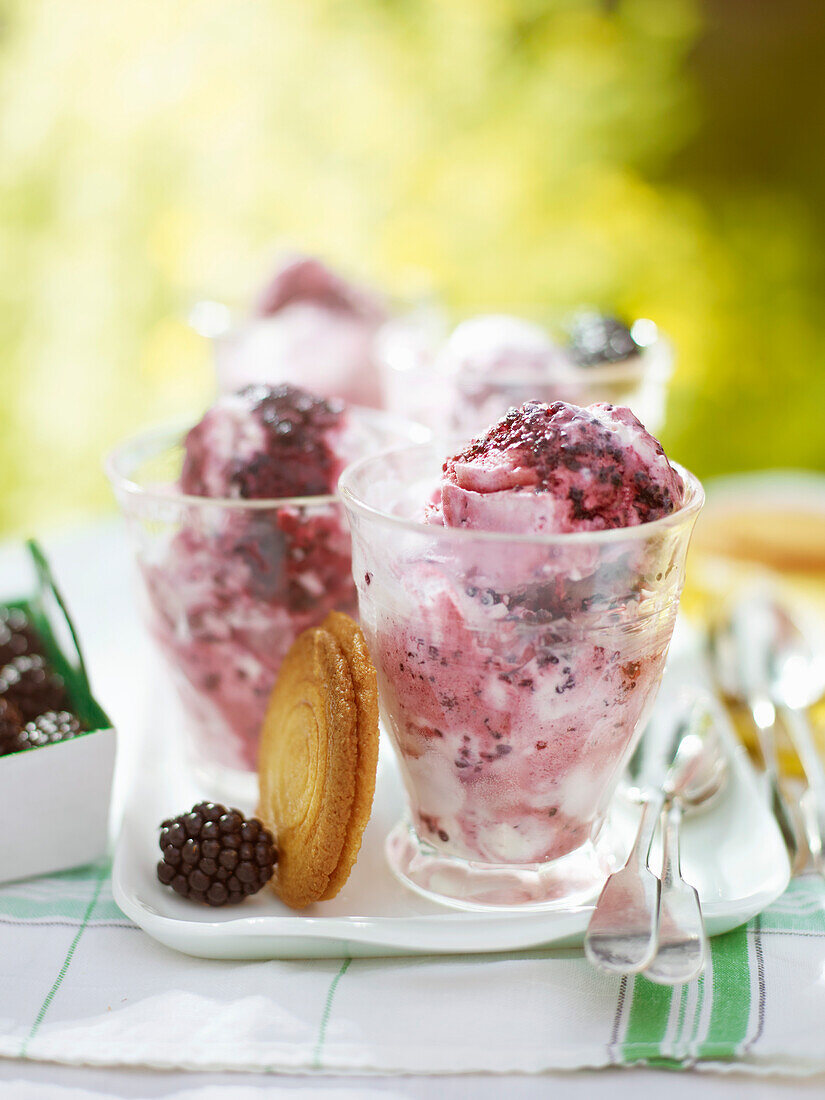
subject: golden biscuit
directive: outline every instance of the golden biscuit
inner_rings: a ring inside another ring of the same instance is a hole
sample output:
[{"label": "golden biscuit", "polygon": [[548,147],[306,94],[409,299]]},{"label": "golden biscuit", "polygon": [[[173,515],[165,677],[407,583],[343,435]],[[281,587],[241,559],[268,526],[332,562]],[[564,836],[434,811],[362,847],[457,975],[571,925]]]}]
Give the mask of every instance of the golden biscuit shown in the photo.
[{"label": "golden biscuit", "polygon": [[346,658],[354,687],[357,727],[357,759],[353,805],[340,860],[332,874],[322,899],[327,900],[335,897],[347,880],[356,861],[361,845],[363,833],[371,813],[375,787],[379,740],[379,722],[377,676],[361,629],[348,615],[332,611],[322,623],[322,628],[334,636]]},{"label": "golden biscuit", "polygon": [[259,760],[260,798],[259,817],[276,835],[280,861],[271,887],[291,908],[303,908],[324,896],[341,859],[348,833],[354,800],[358,752],[356,699],[349,665],[340,645],[329,631],[315,627],[299,635],[283,662],[264,720]]}]

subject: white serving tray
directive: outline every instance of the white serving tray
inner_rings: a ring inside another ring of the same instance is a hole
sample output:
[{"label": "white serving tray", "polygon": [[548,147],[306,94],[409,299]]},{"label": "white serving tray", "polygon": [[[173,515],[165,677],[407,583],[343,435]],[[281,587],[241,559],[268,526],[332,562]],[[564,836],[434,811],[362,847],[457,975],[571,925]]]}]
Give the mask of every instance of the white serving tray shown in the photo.
[{"label": "white serving tray", "polygon": [[[186,901],[160,885],[156,877],[158,825],[164,818],[186,811],[205,794],[183,761],[179,744],[167,734],[141,752],[141,773],[136,775],[117,848],[113,874],[114,897],[122,910],[152,937],[175,950],[200,957],[234,959],[303,958],[497,952],[581,943],[592,905],[542,912],[459,912],[422,898],[402,886],[390,872],[383,851],[385,837],[401,815],[403,803],[399,778],[390,752],[382,751],[374,808],[355,869],[339,897],[298,913],[283,906],[268,889],[239,906],[213,910]],[[730,781],[720,797],[704,811],[687,817],[683,829],[682,862],[684,875],[698,890],[711,936],[741,925],[777,898],[786,888],[791,872],[779,832],[766,807],[760,781],[731,730],[725,732],[731,759]],[[665,708],[682,681],[703,680],[701,665],[682,647],[671,658],[658,705]],[[639,810],[617,794],[610,811],[610,822],[626,846],[633,834]]]}]

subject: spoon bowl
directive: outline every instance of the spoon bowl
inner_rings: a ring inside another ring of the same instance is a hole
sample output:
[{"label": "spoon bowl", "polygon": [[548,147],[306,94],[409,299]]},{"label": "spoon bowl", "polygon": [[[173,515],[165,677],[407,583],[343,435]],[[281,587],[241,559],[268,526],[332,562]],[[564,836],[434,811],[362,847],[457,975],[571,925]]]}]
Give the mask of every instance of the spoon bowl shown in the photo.
[{"label": "spoon bowl", "polygon": [[777,600],[766,597],[761,604],[761,615],[765,631],[765,637],[767,676],[771,695],[775,704],[793,709],[806,709],[818,701],[825,693],[825,646],[817,649],[809,631],[805,630],[788,608]]}]

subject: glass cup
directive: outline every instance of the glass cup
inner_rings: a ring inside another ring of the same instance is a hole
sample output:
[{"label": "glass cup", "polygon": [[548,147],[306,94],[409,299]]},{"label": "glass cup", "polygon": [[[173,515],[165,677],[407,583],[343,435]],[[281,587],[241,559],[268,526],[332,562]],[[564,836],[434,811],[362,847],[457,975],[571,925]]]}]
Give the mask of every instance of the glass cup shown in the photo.
[{"label": "glass cup", "polygon": [[443,311],[434,308],[417,310],[387,322],[377,336],[376,345],[386,408],[395,413],[406,415],[426,425],[437,434],[456,434],[466,439],[481,433],[513,407],[518,407],[530,399],[549,403],[558,400],[582,406],[600,402],[629,407],[653,435],[658,433],[664,422],[667,385],[672,372],[673,356],[671,345],[651,321],[637,321],[632,328],[642,348],[639,354],[622,361],[591,366],[577,366],[560,348],[542,365],[525,374],[522,368],[510,369],[504,361],[493,371],[479,373],[451,362],[445,348],[450,326]]},{"label": "glass cup", "polygon": [[408,799],[407,816],[388,838],[387,856],[396,875],[419,892],[460,907],[559,906],[582,902],[597,892],[614,859],[617,839],[603,826],[610,799],[656,696],[677,612],[690,534],[704,498],[700,482],[678,466],[685,487],[683,504],[671,515],[637,527],[547,536],[509,534],[428,525],[421,521],[422,502],[430,500],[441,470],[441,455],[433,444],[397,450],[355,463],[343,473],[339,489],[349,516],[361,622],[378,671],[383,723],[394,745]]},{"label": "glass cup", "polygon": [[[261,500],[209,498],[182,494],[177,488],[186,429],[177,425],[148,431],[116,448],[105,463],[134,548],[141,582],[144,618],[174,685],[196,770],[214,798],[243,798],[252,792],[260,729],[269,696],[283,658],[300,631],[319,624],[331,609],[356,614],[357,600],[351,572],[350,538],[344,509],[336,495]],[[421,428],[371,410],[352,408],[349,412],[357,450],[364,454],[427,436]]]}]

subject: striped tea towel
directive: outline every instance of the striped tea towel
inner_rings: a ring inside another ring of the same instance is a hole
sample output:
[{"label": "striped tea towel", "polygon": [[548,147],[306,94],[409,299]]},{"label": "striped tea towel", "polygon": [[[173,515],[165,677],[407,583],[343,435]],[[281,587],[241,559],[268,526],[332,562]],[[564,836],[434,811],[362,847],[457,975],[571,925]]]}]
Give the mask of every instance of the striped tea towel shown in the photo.
[{"label": "striped tea towel", "polygon": [[825,1071],[825,884],[814,875],[796,879],[783,897],[750,925],[712,940],[712,963],[701,980],[674,990],[653,985],[642,978],[619,980],[595,972],[576,949],[552,949],[479,957],[244,962],[219,962],[186,958],[155,943],[122,915],[112,900],[108,866],[101,865],[62,875],[0,888],[0,1056],[74,1063],[222,1070],[414,1073],[526,1072],[642,1063],[803,1073]]}]

